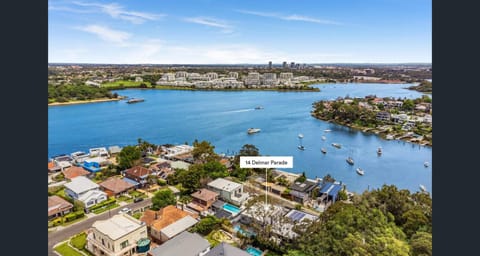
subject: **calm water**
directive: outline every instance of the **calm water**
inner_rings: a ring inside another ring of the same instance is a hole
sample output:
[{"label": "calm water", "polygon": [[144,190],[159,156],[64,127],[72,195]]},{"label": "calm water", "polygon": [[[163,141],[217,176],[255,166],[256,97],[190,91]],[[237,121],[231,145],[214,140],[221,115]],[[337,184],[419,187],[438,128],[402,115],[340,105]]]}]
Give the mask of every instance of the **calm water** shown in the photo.
[{"label": "calm water", "polygon": [[[145,102],[127,105],[125,101],[49,107],[48,133],[49,137],[49,156],[81,150],[85,151],[92,147],[136,144],[138,137],[157,144],[171,143],[175,144],[192,143],[195,139],[211,141],[215,147],[216,152],[231,154],[238,151],[245,144],[255,144],[263,155],[294,156],[294,168],[288,171],[299,172],[305,171],[310,178],[324,177],[327,173],[346,184],[349,190],[357,192],[387,184],[394,184],[398,187],[418,191],[421,183],[431,192],[432,168],[422,166],[425,161],[432,163],[432,148],[399,141],[386,141],[372,134],[368,134],[315,119],[310,114],[313,102],[322,99],[328,100],[341,96],[362,97],[373,93],[382,98],[388,96],[414,98],[421,96],[419,92],[403,89],[409,85],[363,84],[326,84],[318,86],[322,92],[279,92],[251,91],[235,92],[215,91],[129,90],[117,91],[121,95],[144,98]],[[245,132],[250,127],[261,128],[261,133],[249,135]],[[301,143],[306,147],[305,151],[298,150],[299,140],[298,133],[305,135]],[[345,160],[350,155],[354,158],[355,166],[348,165]],[[354,170],[360,166],[365,172],[364,176],[358,176]],[[383,149],[383,153],[379,158],[375,152],[380,145]],[[342,149],[337,149],[330,145],[334,142],[342,144]],[[324,146],[328,152],[324,155],[319,151]],[[258,105],[264,106],[263,110],[253,110]],[[326,136],[325,142],[321,138],[322,134]],[[325,129],[333,130],[324,134]]]}]

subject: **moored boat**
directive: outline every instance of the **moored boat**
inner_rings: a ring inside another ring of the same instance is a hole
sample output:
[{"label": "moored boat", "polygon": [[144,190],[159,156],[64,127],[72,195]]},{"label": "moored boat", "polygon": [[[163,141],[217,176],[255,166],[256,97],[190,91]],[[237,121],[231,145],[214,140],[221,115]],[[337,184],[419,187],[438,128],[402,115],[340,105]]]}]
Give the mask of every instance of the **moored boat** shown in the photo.
[{"label": "moored boat", "polygon": [[424,164],[425,167],[429,167],[429,162],[427,161],[425,161]]},{"label": "moored boat", "polygon": [[130,104],[135,103],[146,101],[144,99],[140,98],[132,98],[130,99],[129,99],[126,103]]},{"label": "moored boat", "polygon": [[337,143],[332,143],[332,147],[333,146],[340,149],[341,148],[341,144]]},{"label": "moored boat", "polygon": [[327,150],[325,148],[321,148],[321,152],[325,154],[327,153]]},{"label": "moored boat", "polygon": [[380,155],[382,154],[382,149],[380,146],[377,150],[377,154]]},{"label": "moored boat", "polygon": [[326,137],[325,136],[321,136],[322,141],[323,140],[326,140]]},{"label": "moored boat", "polygon": [[305,150],[305,147],[303,145],[299,145],[298,148],[299,149],[301,150]]},{"label": "moored boat", "polygon": [[261,131],[261,129],[257,128],[249,128],[247,131],[248,135],[249,134],[257,133]]},{"label": "moored boat", "polygon": [[253,109],[258,110],[260,110],[264,108],[261,106],[257,106]]},{"label": "moored boat", "polygon": [[357,168],[356,170],[357,174],[361,175],[362,177],[364,174],[364,170],[360,168]]},{"label": "moored boat", "polygon": [[347,163],[351,165],[354,165],[354,160],[350,157],[349,156],[346,160]]},{"label": "moored boat", "polygon": [[421,184],[419,186],[422,192],[426,192],[427,190],[425,186]]}]

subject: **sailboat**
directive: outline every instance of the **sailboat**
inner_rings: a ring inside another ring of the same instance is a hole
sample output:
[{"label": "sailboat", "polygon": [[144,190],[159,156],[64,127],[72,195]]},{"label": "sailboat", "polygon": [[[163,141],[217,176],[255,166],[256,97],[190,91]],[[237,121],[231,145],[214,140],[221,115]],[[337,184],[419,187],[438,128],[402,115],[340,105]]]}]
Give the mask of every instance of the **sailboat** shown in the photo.
[{"label": "sailboat", "polygon": [[300,141],[300,146],[299,144],[298,149],[303,150],[306,148],[302,145],[302,140],[304,136],[304,135],[300,133],[299,135],[298,133],[298,137]]}]

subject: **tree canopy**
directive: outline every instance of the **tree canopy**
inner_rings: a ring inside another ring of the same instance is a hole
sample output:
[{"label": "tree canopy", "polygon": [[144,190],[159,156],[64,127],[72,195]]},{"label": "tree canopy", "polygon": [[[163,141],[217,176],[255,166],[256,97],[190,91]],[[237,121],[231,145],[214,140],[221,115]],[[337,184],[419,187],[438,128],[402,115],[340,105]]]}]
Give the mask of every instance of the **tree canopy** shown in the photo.
[{"label": "tree canopy", "polygon": [[117,160],[119,168],[123,169],[127,169],[132,167],[132,166],[136,165],[141,157],[141,153],[140,149],[135,146],[125,146],[117,156]]},{"label": "tree canopy", "polygon": [[152,209],[157,210],[169,205],[175,205],[176,201],[175,197],[173,193],[170,189],[162,189],[155,193],[154,197],[152,199]]},{"label": "tree canopy", "polygon": [[200,141],[202,142],[194,141],[193,145],[194,149],[193,149],[192,153],[194,160],[195,160],[200,163],[204,163],[212,161],[218,160],[218,156],[214,151],[215,146],[213,146],[210,142],[206,141]]}]

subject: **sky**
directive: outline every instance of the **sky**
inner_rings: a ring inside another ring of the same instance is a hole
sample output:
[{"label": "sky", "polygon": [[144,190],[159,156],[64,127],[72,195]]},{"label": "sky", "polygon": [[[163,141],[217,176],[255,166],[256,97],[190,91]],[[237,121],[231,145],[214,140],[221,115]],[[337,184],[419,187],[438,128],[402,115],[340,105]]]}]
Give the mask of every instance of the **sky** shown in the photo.
[{"label": "sky", "polygon": [[228,0],[116,0],[110,1],[88,0],[49,0],[48,5],[48,63],[156,64],[266,64],[270,61],[280,65],[283,61],[301,63],[432,63],[432,0]]}]

